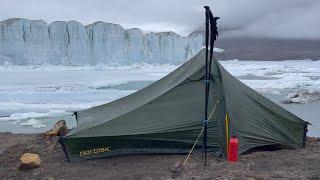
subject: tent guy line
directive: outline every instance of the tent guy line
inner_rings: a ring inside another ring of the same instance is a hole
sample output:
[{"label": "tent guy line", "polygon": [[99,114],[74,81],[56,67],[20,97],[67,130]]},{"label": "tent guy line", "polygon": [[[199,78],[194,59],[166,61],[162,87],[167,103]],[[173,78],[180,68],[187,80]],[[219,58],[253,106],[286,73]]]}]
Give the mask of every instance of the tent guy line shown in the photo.
[{"label": "tent guy line", "polygon": [[[200,138],[204,130],[204,126],[201,130],[201,132],[199,134],[192,147],[190,150],[190,151],[187,156],[183,163],[183,165],[186,165],[187,162],[195,147],[198,142],[198,141]],[[214,113],[219,102],[219,100],[218,100],[215,105],[208,118],[208,122],[209,122],[213,114]]]}]

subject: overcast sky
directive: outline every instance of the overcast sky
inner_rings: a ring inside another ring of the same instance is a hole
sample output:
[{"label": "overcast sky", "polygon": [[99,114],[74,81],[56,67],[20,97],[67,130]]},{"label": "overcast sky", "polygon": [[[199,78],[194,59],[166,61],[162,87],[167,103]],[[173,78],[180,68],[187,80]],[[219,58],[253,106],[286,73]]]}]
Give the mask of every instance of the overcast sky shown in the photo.
[{"label": "overcast sky", "polygon": [[145,31],[174,31],[182,35],[186,35],[203,25],[204,17],[204,12],[203,5],[209,5],[214,12],[214,15],[222,17],[219,23],[219,27],[232,28],[241,28],[241,30],[235,32],[235,34],[274,37],[297,38],[320,38],[320,0],[0,0],[0,20],[18,17],[32,19],[42,19],[49,23],[58,20],[76,20],[86,25],[96,21],[102,21],[116,23],[120,24],[126,28],[138,27]]}]

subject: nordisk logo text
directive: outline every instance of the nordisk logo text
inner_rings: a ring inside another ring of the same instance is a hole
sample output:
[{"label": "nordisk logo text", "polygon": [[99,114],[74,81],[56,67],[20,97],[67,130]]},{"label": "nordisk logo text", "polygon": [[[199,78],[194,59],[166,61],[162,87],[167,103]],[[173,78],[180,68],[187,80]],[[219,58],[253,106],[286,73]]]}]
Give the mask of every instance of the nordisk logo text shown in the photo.
[{"label": "nordisk logo text", "polygon": [[81,151],[80,154],[81,157],[91,155],[102,153],[109,152],[111,151],[111,147],[101,147],[103,148],[98,148],[94,149],[86,150]]}]

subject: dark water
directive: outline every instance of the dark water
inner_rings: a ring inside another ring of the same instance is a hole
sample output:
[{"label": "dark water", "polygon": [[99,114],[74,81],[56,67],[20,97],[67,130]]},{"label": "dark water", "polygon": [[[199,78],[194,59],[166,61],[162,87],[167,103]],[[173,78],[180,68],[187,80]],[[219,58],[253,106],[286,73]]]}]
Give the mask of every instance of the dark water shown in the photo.
[{"label": "dark water", "polygon": [[285,98],[286,95],[265,94],[264,94],[264,96],[265,96],[272,100],[284,108],[297,116],[302,119],[312,124],[308,128],[308,136],[312,136],[320,137],[320,102],[315,102],[303,104],[284,104],[280,103],[281,100]]}]

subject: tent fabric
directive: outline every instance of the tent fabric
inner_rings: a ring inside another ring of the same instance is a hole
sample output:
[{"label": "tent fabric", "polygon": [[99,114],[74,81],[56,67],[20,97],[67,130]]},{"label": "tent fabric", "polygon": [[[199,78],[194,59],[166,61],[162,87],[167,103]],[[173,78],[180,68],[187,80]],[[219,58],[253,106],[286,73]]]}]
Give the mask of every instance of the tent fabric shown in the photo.
[{"label": "tent fabric", "polygon": [[[78,157],[86,159],[132,153],[187,153],[201,131],[203,118],[205,97],[204,92],[205,51],[203,50],[170,74],[145,88],[132,94],[112,102],[77,112],[78,125],[74,128],[63,139],[71,157]],[[235,78],[224,69],[216,59],[212,64],[212,70],[209,99],[209,115],[217,104],[217,106],[208,124],[208,151],[226,155],[226,135],[225,116],[228,112],[229,120],[229,131],[238,134],[241,154],[252,148],[267,145],[284,145],[294,147],[303,147],[304,143],[307,123],[250,88]],[[202,148],[200,141],[195,148]]]}]

